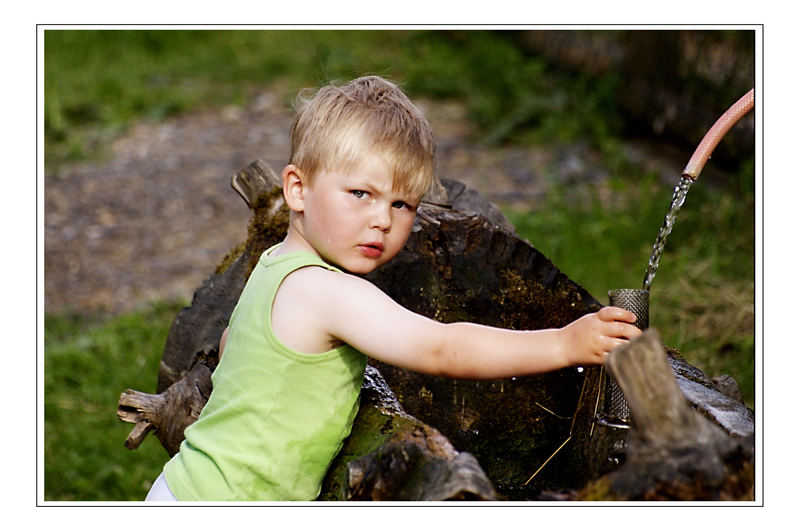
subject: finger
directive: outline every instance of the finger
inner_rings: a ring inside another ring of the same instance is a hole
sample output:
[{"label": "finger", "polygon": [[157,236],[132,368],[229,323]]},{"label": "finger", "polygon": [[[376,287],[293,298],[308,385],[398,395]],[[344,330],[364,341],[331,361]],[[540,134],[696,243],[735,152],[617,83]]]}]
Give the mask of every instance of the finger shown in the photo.
[{"label": "finger", "polygon": [[624,345],[624,344],[628,343],[628,340],[622,337],[617,337],[615,338],[610,338],[611,349],[609,350],[613,350],[620,346]]},{"label": "finger", "polygon": [[627,343],[628,341],[627,339],[621,338],[610,337],[606,339],[605,346],[605,354],[607,355],[609,354],[619,347]]},{"label": "finger", "polygon": [[630,323],[634,323],[636,320],[636,316],[634,313],[619,307],[609,306],[601,309],[597,314],[599,318],[605,321],[622,321]]},{"label": "finger", "polygon": [[639,328],[631,324],[626,323],[618,321],[614,323],[614,331],[613,335],[618,338],[623,338],[632,339],[640,335],[642,332]]},{"label": "finger", "polygon": [[593,349],[594,355],[602,359],[604,359],[614,350],[626,342],[628,340],[606,336],[598,338],[594,345]]}]

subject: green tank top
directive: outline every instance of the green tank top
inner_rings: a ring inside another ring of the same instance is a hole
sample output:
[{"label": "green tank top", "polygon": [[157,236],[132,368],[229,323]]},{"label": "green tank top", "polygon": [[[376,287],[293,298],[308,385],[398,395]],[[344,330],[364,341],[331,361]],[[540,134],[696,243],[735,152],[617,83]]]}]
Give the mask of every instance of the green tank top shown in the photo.
[{"label": "green tank top", "polygon": [[281,344],[272,331],[271,309],[278,287],[287,275],[301,267],[316,266],[339,271],[311,253],[294,253],[273,257],[267,256],[277,245],[264,253],[250,277],[232,314],[224,354],[212,375],[213,391],[198,420],[187,428],[179,451],[164,467],[166,482],[178,500],[313,500],[318,496],[324,475],[349,433],[358,408],[360,391],[367,359],[365,355],[347,345],[319,354],[310,355],[297,352]]}]

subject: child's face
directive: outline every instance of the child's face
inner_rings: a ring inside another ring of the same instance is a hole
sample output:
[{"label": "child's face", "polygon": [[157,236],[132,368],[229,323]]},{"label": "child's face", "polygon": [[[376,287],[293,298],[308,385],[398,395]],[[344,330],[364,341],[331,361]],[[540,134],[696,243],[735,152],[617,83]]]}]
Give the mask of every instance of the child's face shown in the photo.
[{"label": "child's face", "polygon": [[393,191],[393,178],[386,165],[379,157],[369,157],[349,171],[320,172],[315,178],[311,187],[306,189],[304,196],[303,229],[305,238],[324,260],[353,273],[366,274],[392,259],[403,248],[412,228],[420,198]]}]

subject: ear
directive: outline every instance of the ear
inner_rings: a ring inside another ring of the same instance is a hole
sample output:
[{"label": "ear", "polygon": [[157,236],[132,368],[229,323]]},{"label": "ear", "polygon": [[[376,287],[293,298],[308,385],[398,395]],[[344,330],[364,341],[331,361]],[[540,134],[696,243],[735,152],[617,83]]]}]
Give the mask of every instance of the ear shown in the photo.
[{"label": "ear", "polygon": [[304,208],[304,192],[306,185],[306,180],[305,176],[301,170],[293,164],[289,164],[282,170],[282,188],[285,201],[289,209],[296,212],[303,212]]}]

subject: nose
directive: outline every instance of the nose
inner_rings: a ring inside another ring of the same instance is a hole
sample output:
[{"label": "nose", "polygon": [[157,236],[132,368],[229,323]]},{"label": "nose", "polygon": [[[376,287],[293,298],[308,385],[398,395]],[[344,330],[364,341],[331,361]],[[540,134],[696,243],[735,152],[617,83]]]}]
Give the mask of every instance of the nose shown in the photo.
[{"label": "nose", "polygon": [[391,228],[392,221],[391,210],[391,205],[387,204],[385,205],[380,202],[376,202],[371,212],[370,223],[370,228],[374,228],[386,232]]}]

